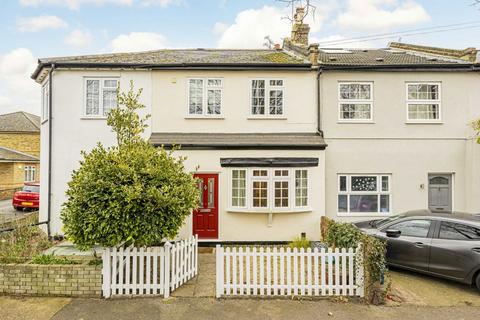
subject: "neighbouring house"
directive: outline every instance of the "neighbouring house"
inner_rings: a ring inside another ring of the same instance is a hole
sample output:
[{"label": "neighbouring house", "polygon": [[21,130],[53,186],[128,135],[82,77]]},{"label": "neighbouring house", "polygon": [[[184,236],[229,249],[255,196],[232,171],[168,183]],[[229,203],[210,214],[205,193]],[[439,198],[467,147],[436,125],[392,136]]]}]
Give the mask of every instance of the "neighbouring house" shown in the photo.
[{"label": "neighbouring house", "polygon": [[61,233],[60,210],[71,173],[79,164],[81,150],[90,150],[99,141],[107,145],[115,142],[114,135],[106,124],[106,112],[116,106],[115,91],[118,83],[123,91],[128,88],[131,79],[143,91],[140,101],[148,107],[144,112],[152,115],[145,135],[154,145],[169,148],[176,144],[183,147],[177,154],[187,156],[187,170],[197,170],[202,192],[200,208],[194,211],[181,231],[181,236],[198,234],[202,241],[287,241],[302,234],[312,239],[320,238],[320,218],[325,215],[337,219],[355,220],[364,217],[386,217],[409,209],[461,210],[480,211],[480,188],[479,147],[474,145],[468,121],[479,116],[480,86],[479,65],[469,57],[477,52],[470,48],[463,56],[459,51],[391,43],[389,48],[369,50],[327,49],[308,42],[309,27],[298,19],[284,44],[273,49],[236,50],[208,49],[169,50],[40,59],[32,78],[42,85],[42,171],[40,220],[48,223],[51,233]]},{"label": "neighbouring house", "polygon": [[0,199],[8,199],[12,197],[14,192],[18,190],[23,186],[25,182],[34,182],[39,181],[40,161],[39,157],[40,153],[40,117],[32,114],[20,111],[20,112],[9,113],[0,115]]}]

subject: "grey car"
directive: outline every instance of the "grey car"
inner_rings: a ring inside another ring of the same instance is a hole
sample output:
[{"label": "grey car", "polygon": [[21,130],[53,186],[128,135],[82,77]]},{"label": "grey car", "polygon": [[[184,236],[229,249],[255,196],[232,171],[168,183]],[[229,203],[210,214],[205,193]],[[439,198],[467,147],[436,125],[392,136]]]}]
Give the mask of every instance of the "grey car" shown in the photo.
[{"label": "grey car", "polygon": [[419,210],[389,217],[382,220],[373,220],[354,223],[357,227],[372,235],[387,240],[387,261],[389,265],[419,272],[452,280],[468,284],[475,285],[480,291],[480,215],[452,212],[454,213],[433,213],[428,210]]}]

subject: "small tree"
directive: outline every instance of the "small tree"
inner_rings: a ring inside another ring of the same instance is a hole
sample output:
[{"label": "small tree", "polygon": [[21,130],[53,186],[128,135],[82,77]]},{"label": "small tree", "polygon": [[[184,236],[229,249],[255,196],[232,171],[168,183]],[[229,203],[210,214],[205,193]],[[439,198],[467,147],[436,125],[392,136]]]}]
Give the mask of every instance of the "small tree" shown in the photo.
[{"label": "small tree", "polygon": [[193,175],[185,171],[182,157],[177,158],[162,148],[156,148],[143,138],[142,134],[147,126],[146,121],[149,116],[141,118],[137,112],[145,107],[138,102],[142,91],[134,92],[132,83],[128,93],[116,93],[119,107],[112,110],[108,115],[107,123],[116,134],[118,145],[106,148],[100,143],[90,152],[82,152],[83,159],[80,163],[80,168],[74,171],[66,193],[68,199],[63,205],[61,216],[64,224],[65,235],[83,250],[98,244],[103,246],[130,245],[152,245],[160,243],[164,239],[176,236],[185,219],[198,204],[198,190]]}]

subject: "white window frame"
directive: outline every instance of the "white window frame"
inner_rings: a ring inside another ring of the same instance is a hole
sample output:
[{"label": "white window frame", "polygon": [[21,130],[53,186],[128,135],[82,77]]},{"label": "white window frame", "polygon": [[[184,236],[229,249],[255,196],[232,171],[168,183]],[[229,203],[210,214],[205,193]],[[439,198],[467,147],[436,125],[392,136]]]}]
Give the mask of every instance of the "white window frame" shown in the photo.
[{"label": "white window frame", "polygon": [[[392,189],[392,174],[387,173],[377,174],[363,173],[350,174],[346,174],[342,173],[337,175],[337,187],[336,204],[337,216],[388,216],[392,214],[392,200],[393,196]],[[376,212],[350,212],[350,195],[377,195],[378,199],[378,206]],[[376,177],[377,181],[377,191],[351,191],[351,177]],[[339,195],[347,195],[347,212],[339,212]],[[379,211],[381,210],[381,195],[389,195],[389,210],[386,212]],[[382,191],[382,177],[388,176],[388,191]],[[346,178],[346,191],[342,191],[340,188],[340,180],[344,175]]]},{"label": "white window frame", "polygon": [[[338,107],[338,123],[373,123],[374,119],[374,81],[339,81],[337,89]],[[366,85],[370,85],[370,99],[341,99],[341,93],[340,89],[341,85],[352,85],[350,84]],[[370,105],[370,119],[346,119],[342,118],[342,104],[366,104]]]},{"label": "white window frame", "polygon": [[[286,84],[285,79],[281,78],[249,78],[249,118],[254,119],[286,119]],[[252,101],[253,95],[253,81],[260,81],[258,80],[265,81],[265,114],[254,114]],[[270,114],[270,91],[274,90],[281,90],[283,98],[282,105],[282,114]],[[274,86],[270,85],[270,81],[282,81],[282,86]]]},{"label": "white window frame", "polygon": [[[250,167],[246,168],[242,167],[233,167],[229,169],[228,188],[228,207],[227,211],[234,212],[253,212],[270,213],[293,212],[307,212],[312,211],[311,206],[312,197],[311,196],[311,169],[304,167],[295,167],[291,168],[277,167]],[[246,174],[246,196],[245,206],[241,207],[232,205],[232,186],[233,170],[245,170]],[[296,170],[307,170],[307,206],[296,206],[295,195],[295,174]],[[253,207],[253,181],[267,181],[268,185],[267,197],[267,207]],[[289,195],[288,200],[288,207],[275,207],[275,181],[288,181],[288,191]],[[253,170],[267,170],[267,176],[253,176]],[[282,176],[275,176],[275,170],[288,170],[288,177]]]},{"label": "white window frame", "polygon": [[36,166],[24,166],[24,182],[35,182],[36,180]]},{"label": "white window frame", "polygon": [[[224,79],[220,77],[188,77],[186,84],[186,95],[187,99],[186,104],[186,118],[218,118],[223,119],[223,87]],[[190,114],[190,80],[203,80],[202,97],[202,114]],[[213,89],[220,90],[220,114],[207,114],[208,104],[208,89]],[[208,86],[208,80],[220,80],[220,86]]]},{"label": "white window frame", "polygon": [[50,98],[50,90],[49,81],[46,81],[43,85],[41,90],[42,94],[41,101],[41,123],[46,122],[49,118],[49,114],[50,108],[49,104]]},{"label": "white window frame", "polygon": [[[442,82],[406,82],[405,88],[406,96],[406,123],[418,123],[422,124],[428,123],[442,123]],[[421,105],[438,104],[438,119],[410,119],[409,114],[409,105],[415,105],[413,104]],[[438,100],[422,99],[409,99],[409,85],[438,85]]]},{"label": "white window frame", "polygon": [[[83,118],[90,119],[105,119],[108,117],[104,114],[103,97],[104,81],[117,81],[117,88],[120,80],[119,77],[85,77],[84,81],[83,100],[84,98],[83,107]],[[99,112],[97,115],[93,114],[87,114],[87,80],[99,80]],[[118,101],[117,104],[118,106]]]}]

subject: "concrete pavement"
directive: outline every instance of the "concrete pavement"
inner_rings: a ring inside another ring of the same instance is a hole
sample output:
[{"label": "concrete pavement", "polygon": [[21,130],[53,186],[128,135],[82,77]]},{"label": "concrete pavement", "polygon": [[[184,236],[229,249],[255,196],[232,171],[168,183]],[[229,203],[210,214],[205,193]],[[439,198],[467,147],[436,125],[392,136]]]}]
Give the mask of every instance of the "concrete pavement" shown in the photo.
[{"label": "concrete pavement", "polygon": [[305,320],[312,319],[390,319],[413,320],[475,320],[480,319],[480,308],[471,306],[437,307],[411,305],[407,304],[395,307],[389,306],[367,306],[356,302],[344,303],[327,300],[310,301],[306,300],[276,299],[257,300],[253,299],[224,299],[218,300],[211,298],[176,298],[164,299],[157,297],[151,298],[117,299],[106,300],[98,299],[35,298],[22,298],[0,297],[0,319],[4,320],[16,319],[53,320],[92,319],[112,320],[133,319],[230,319],[246,319],[250,320],[271,319]]}]

